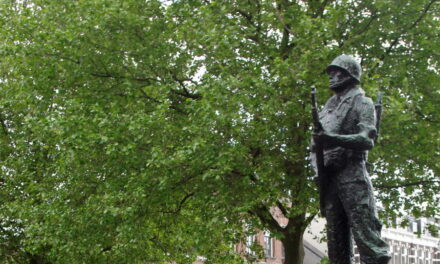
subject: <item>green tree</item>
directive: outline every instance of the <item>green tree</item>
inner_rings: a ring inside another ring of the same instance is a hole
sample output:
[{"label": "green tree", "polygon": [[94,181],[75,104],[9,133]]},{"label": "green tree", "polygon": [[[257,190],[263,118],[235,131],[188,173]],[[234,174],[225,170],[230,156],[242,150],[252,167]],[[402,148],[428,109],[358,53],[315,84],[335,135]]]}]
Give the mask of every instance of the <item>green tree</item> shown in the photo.
[{"label": "green tree", "polygon": [[[404,210],[416,216],[438,216],[440,130],[438,125],[440,90],[439,64],[440,48],[436,41],[439,34],[439,6],[436,0],[392,1],[342,1],[322,0],[297,1],[279,0],[219,1],[59,0],[10,1],[0,3],[1,39],[0,122],[2,126],[0,156],[1,169],[0,260],[5,263],[165,263],[169,262],[190,263],[198,256],[206,256],[206,263],[241,263],[246,261],[233,250],[233,245],[258,228],[267,228],[284,243],[287,264],[302,263],[302,234],[317,212],[317,195],[307,158],[311,123],[309,99],[309,86],[318,85],[321,104],[328,97],[326,76],[322,72],[327,63],[343,52],[361,57],[364,72],[362,87],[371,95],[380,90],[385,92],[385,106],[380,140],[369,158],[375,165],[375,183],[387,218],[397,217]],[[281,226],[271,214],[275,207],[289,220],[287,226]]]}]

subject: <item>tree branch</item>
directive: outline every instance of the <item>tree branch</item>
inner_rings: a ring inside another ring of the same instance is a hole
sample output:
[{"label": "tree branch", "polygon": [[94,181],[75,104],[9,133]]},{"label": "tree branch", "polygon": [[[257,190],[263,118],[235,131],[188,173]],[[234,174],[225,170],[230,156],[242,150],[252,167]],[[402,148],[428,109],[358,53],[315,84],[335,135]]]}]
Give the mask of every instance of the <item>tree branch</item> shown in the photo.
[{"label": "tree branch", "polygon": [[286,228],[281,227],[278,222],[272,215],[267,207],[263,205],[260,206],[248,211],[248,213],[255,216],[259,218],[262,223],[272,230],[277,231],[275,232],[283,233],[285,229]]},{"label": "tree branch", "polygon": [[60,59],[66,60],[72,62],[76,64],[80,64],[80,60],[73,59],[69,57],[62,56],[57,54],[47,53],[42,54],[47,57],[54,57]]},{"label": "tree branch", "polygon": [[0,115],[0,122],[4,133],[9,139],[9,134],[8,129],[4,120],[1,114]]},{"label": "tree branch", "polygon": [[5,135],[9,142],[7,143],[13,147],[15,144],[13,138],[10,134],[8,130],[8,127],[7,127],[5,119],[3,117],[2,113],[0,113],[0,121],[2,128],[3,131]]},{"label": "tree branch", "polygon": [[404,33],[416,27],[418,23],[420,23],[423,18],[427,13],[431,7],[437,0],[431,0],[428,4],[424,9],[420,16],[415,20],[409,28],[401,32],[398,37],[396,37],[390,46],[382,56],[383,56],[382,61],[384,57],[384,56],[388,55],[391,51],[392,49],[397,43]]},{"label": "tree branch", "polygon": [[144,97],[156,103],[162,103],[161,101],[148,95],[142,88],[141,86],[139,89]]},{"label": "tree branch", "polygon": [[288,221],[289,220],[287,225],[286,228],[287,229],[291,231],[297,232],[296,228],[301,228],[302,230],[303,231],[306,227],[308,223],[309,222],[305,222],[306,216],[305,218],[305,213],[301,213],[301,214],[291,217],[288,218]]},{"label": "tree branch", "polygon": [[415,108],[414,113],[418,116],[423,120],[431,123],[436,123],[436,124],[440,123],[440,121],[439,120],[435,120],[435,119],[429,116],[434,116],[434,114],[433,113],[427,114],[427,115],[423,113],[420,109],[416,109]]},{"label": "tree branch", "polygon": [[[379,18],[379,15],[375,12],[373,12],[373,13],[368,21],[364,27],[360,30],[353,34],[354,35],[356,36],[361,34],[365,32],[367,32],[368,28],[371,26],[372,22],[378,18]],[[344,46],[345,42],[344,41],[340,47]],[[346,39],[348,39],[348,35],[347,34]]]},{"label": "tree branch", "polygon": [[252,15],[245,12],[244,11],[237,8],[236,7],[235,12],[236,12],[243,16],[249,23],[253,25],[253,21],[252,20],[253,16]]},{"label": "tree branch", "polygon": [[174,81],[178,82],[178,83],[184,92],[173,89],[171,91],[176,94],[187,98],[198,100],[202,98],[202,95],[194,93],[189,92],[184,82],[187,81],[188,81],[196,85],[198,84],[190,78],[179,78],[176,73],[170,70],[171,71],[169,71]]},{"label": "tree branch", "polygon": [[276,9],[275,7],[275,14],[279,21],[282,25],[284,30],[286,30],[288,33],[293,34],[293,32],[291,32],[290,25],[286,23],[284,17],[280,12],[281,6],[279,5],[278,4]]},{"label": "tree branch", "polygon": [[312,17],[315,18],[319,17],[323,17],[324,11],[326,6],[332,2],[336,0],[324,0],[322,4],[317,8],[316,9],[313,13]]},{"label": "tree branch", "polygon": [[253,35],[246,35],[245,37],[253,41],[258,44],[260,44],[261,23],[260,18],[261,7],[261,3],[259,1],[255,1],[255,5],[257,6],[257,21],[252,13],[248,13],[238,8],[234,8],[234,12],[240,14],[251,26],[255,28],[255,34]]},{"label": "tree branch", "polygon": [[315,214],[312,214],[307,217],[306,216],[305,222],[307,226],[314,218],[317,214],[318,213],[313,213]]},{"label": "tree branch", "polygon": [[194,194],[196,193],[193,192],[189,193],[186,195],[184,197],[180,202],[177,209],[177,212],[181,211],[181,210],[183,206],[189,199],[190,198],[193,196],[194,196]]},{"label": "tree branch", "polygon": [[91,75],[95,77],[106,78],[120,79],[124,79],[142,82],[150,82],[148,83],[155,82],[159,82],[159,80],[153,78],[147,77],[132,77],[122,76],[114,74],[108,73],[91,73]]},{"label": "tree branch", "polygon": [[159,211],[160,213],[169,214],[175,214],[179,213],[182,209],[184,205],[195,193],[193,192],[186,194],[183,198],[178,204],[176,208],[174,210],[164,211]]},{"label": "tree branch", "polygon": [[190,93],[184,86],[183,91],[184,92],[177,90],[173,89],[170,91],[178,95],[188,98],[192,99],[199,100],[202,98],[202,95],[198,94]]},{"label": "tree branch", "polygon": [[[140,87],[139,89],[143,96],[145,98],[159,104],[163,103],[163,102],[155,98],[150,96]],[[170,107],[169,108],[174,110],[182,114],[187,114],[187,113],[180,109],[175,105],[170,105]]]},{"label": "tree branch", "polygon": [[295,45],[293,43],[289,44],[290,36],[295,34],[291,31],[291,27],[290,24],[285,21],[284,16],[281,12],[283,8],[287,10],[289,3],[286,1],[282,1],[276,4],[278,5],[275,8],[275,14],[279,21],[282,25],[283,28],[282,33],[282,37],[280,45],[280,52],[281,56],[283,59],[287,59],[289,53]]},{"label": "tree branch", "polygon": [[279,208],[285,217],[288,217],[288,212],[285,206],[279,201],[276,202],[278,208]]},{"label": "tree branch", "polygon": [[380,185],[375,185],[376,188],[381,189],[390,189],[399,188],[404,187],[402,188],[413,186],[418,186],[423,184],[427,184],[440,183],[440,180],[423,180],[419,181],[411,182],[397,184],[395,185],[388,185],[384,184]]},{"label": "tree branch", "polygon": [[[425,7],[421,14],[420,15],[406,30],[402,30],[402,32],[393,40],[391,44],[386,50],[379,58],[379,61],[384,61],[385,58],[390,54],[392,50],[397,44],[400,39],[403,35],[403,34],[416,27],[418,23],[420,23],[429,10],[432,6],[437,0],[431,0]],[[379,66],[379,62],[377,62],[373,68],[369,71],[371,75],[378,66]]]}]

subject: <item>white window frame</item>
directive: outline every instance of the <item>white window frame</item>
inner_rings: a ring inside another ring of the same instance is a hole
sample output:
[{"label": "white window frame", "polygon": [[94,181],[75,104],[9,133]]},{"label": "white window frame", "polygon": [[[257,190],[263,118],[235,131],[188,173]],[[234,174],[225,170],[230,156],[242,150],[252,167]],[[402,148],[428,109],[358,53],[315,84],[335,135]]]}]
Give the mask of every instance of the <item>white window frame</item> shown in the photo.
[{"label": "white window frame", "polygon": [[252,249],[252,245],[254,244],[256,240],[256,236],[254,235],[250,235],[252,236],[248,236],[246,237],[245,248],[245,252],[250,255],[255,255],[255,253]]},{"label": "white window frame", "polygon": [[273,240],[270,235],[270,232],[268,231],[264,231],[264,240],[263,238],[264,247],[265,257],[268,258],[274,258],[274,249]]}]

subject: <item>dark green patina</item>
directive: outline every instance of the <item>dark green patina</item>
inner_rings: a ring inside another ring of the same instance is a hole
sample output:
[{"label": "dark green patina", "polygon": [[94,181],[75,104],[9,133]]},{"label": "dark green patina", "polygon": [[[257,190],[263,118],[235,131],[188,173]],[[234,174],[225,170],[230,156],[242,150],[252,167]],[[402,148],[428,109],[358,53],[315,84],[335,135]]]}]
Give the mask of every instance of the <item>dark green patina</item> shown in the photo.
[{"label": "dark green patina", "polygon": [[[361,262],[368,264],[386,264],[389,260],[388,245],[381,238],[380,233],[382,225],[378,219],[372,185],[366,167],[368,151],[372,148],[377,135],[375,106],[370,98],[366,97],[364,91],[355,85],[360,84],[361,68],[354,58],[346,55],[340,55],[325,69],[330,78],[330,88],[335,91],[335,95],[328,100],[323,109],[319,114],[319,122],[322,129],[315,129],[313,136],[312,161],[320,179],[321,210],[327,221],[328,251],[330,262],[334,264],[348,264],[352,262],[352,255],[351,236],[353,236],[359,250]],[[316,151],[322,151],[322,159],[317,161]],[[324,181],[326,186],[321,186]]]}]

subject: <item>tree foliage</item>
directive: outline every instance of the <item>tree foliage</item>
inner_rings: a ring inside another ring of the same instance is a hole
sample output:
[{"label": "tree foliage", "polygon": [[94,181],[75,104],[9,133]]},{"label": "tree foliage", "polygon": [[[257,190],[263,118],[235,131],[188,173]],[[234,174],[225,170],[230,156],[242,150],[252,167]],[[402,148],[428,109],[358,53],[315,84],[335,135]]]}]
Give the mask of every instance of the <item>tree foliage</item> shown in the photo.
[{"label": "tree foliage", "polygon": [[[244,260],[231,247],[256,227],[270,229],[286,246],[286,263],[300,263],[302,233],[317,211],[316,191],[307,158],[311,123],[309,99],[310,85],[320,87],[319,95],[321,103],[330,95],[326,90],[328,80],[322,71],[333,58],[342,53],[352,54],[362,59],[362,86],[370,96],[379,91],[386,93],[380,140],[369,158],[375,164],[374,179],[386,217],[395,217],[405,211],[417,216],[438,216],[440,155],[439,113],[440,83],[439,70],[440,48],[438,44],[440,7],[435,0],[352,1],[346,0],[273,1],[259,0],[237,1],[192,0],[188,1],[42,0],[12,1],[0,3],[1,38],[0,89],[1,156],[0,200],[0,260],[4,263],[162,263],[173,261],[190,264],[197,256],[206,256],[206,263],[240,263]],[[287,226],[280,225],[269,211],[276,207],[290,220]]]}]

